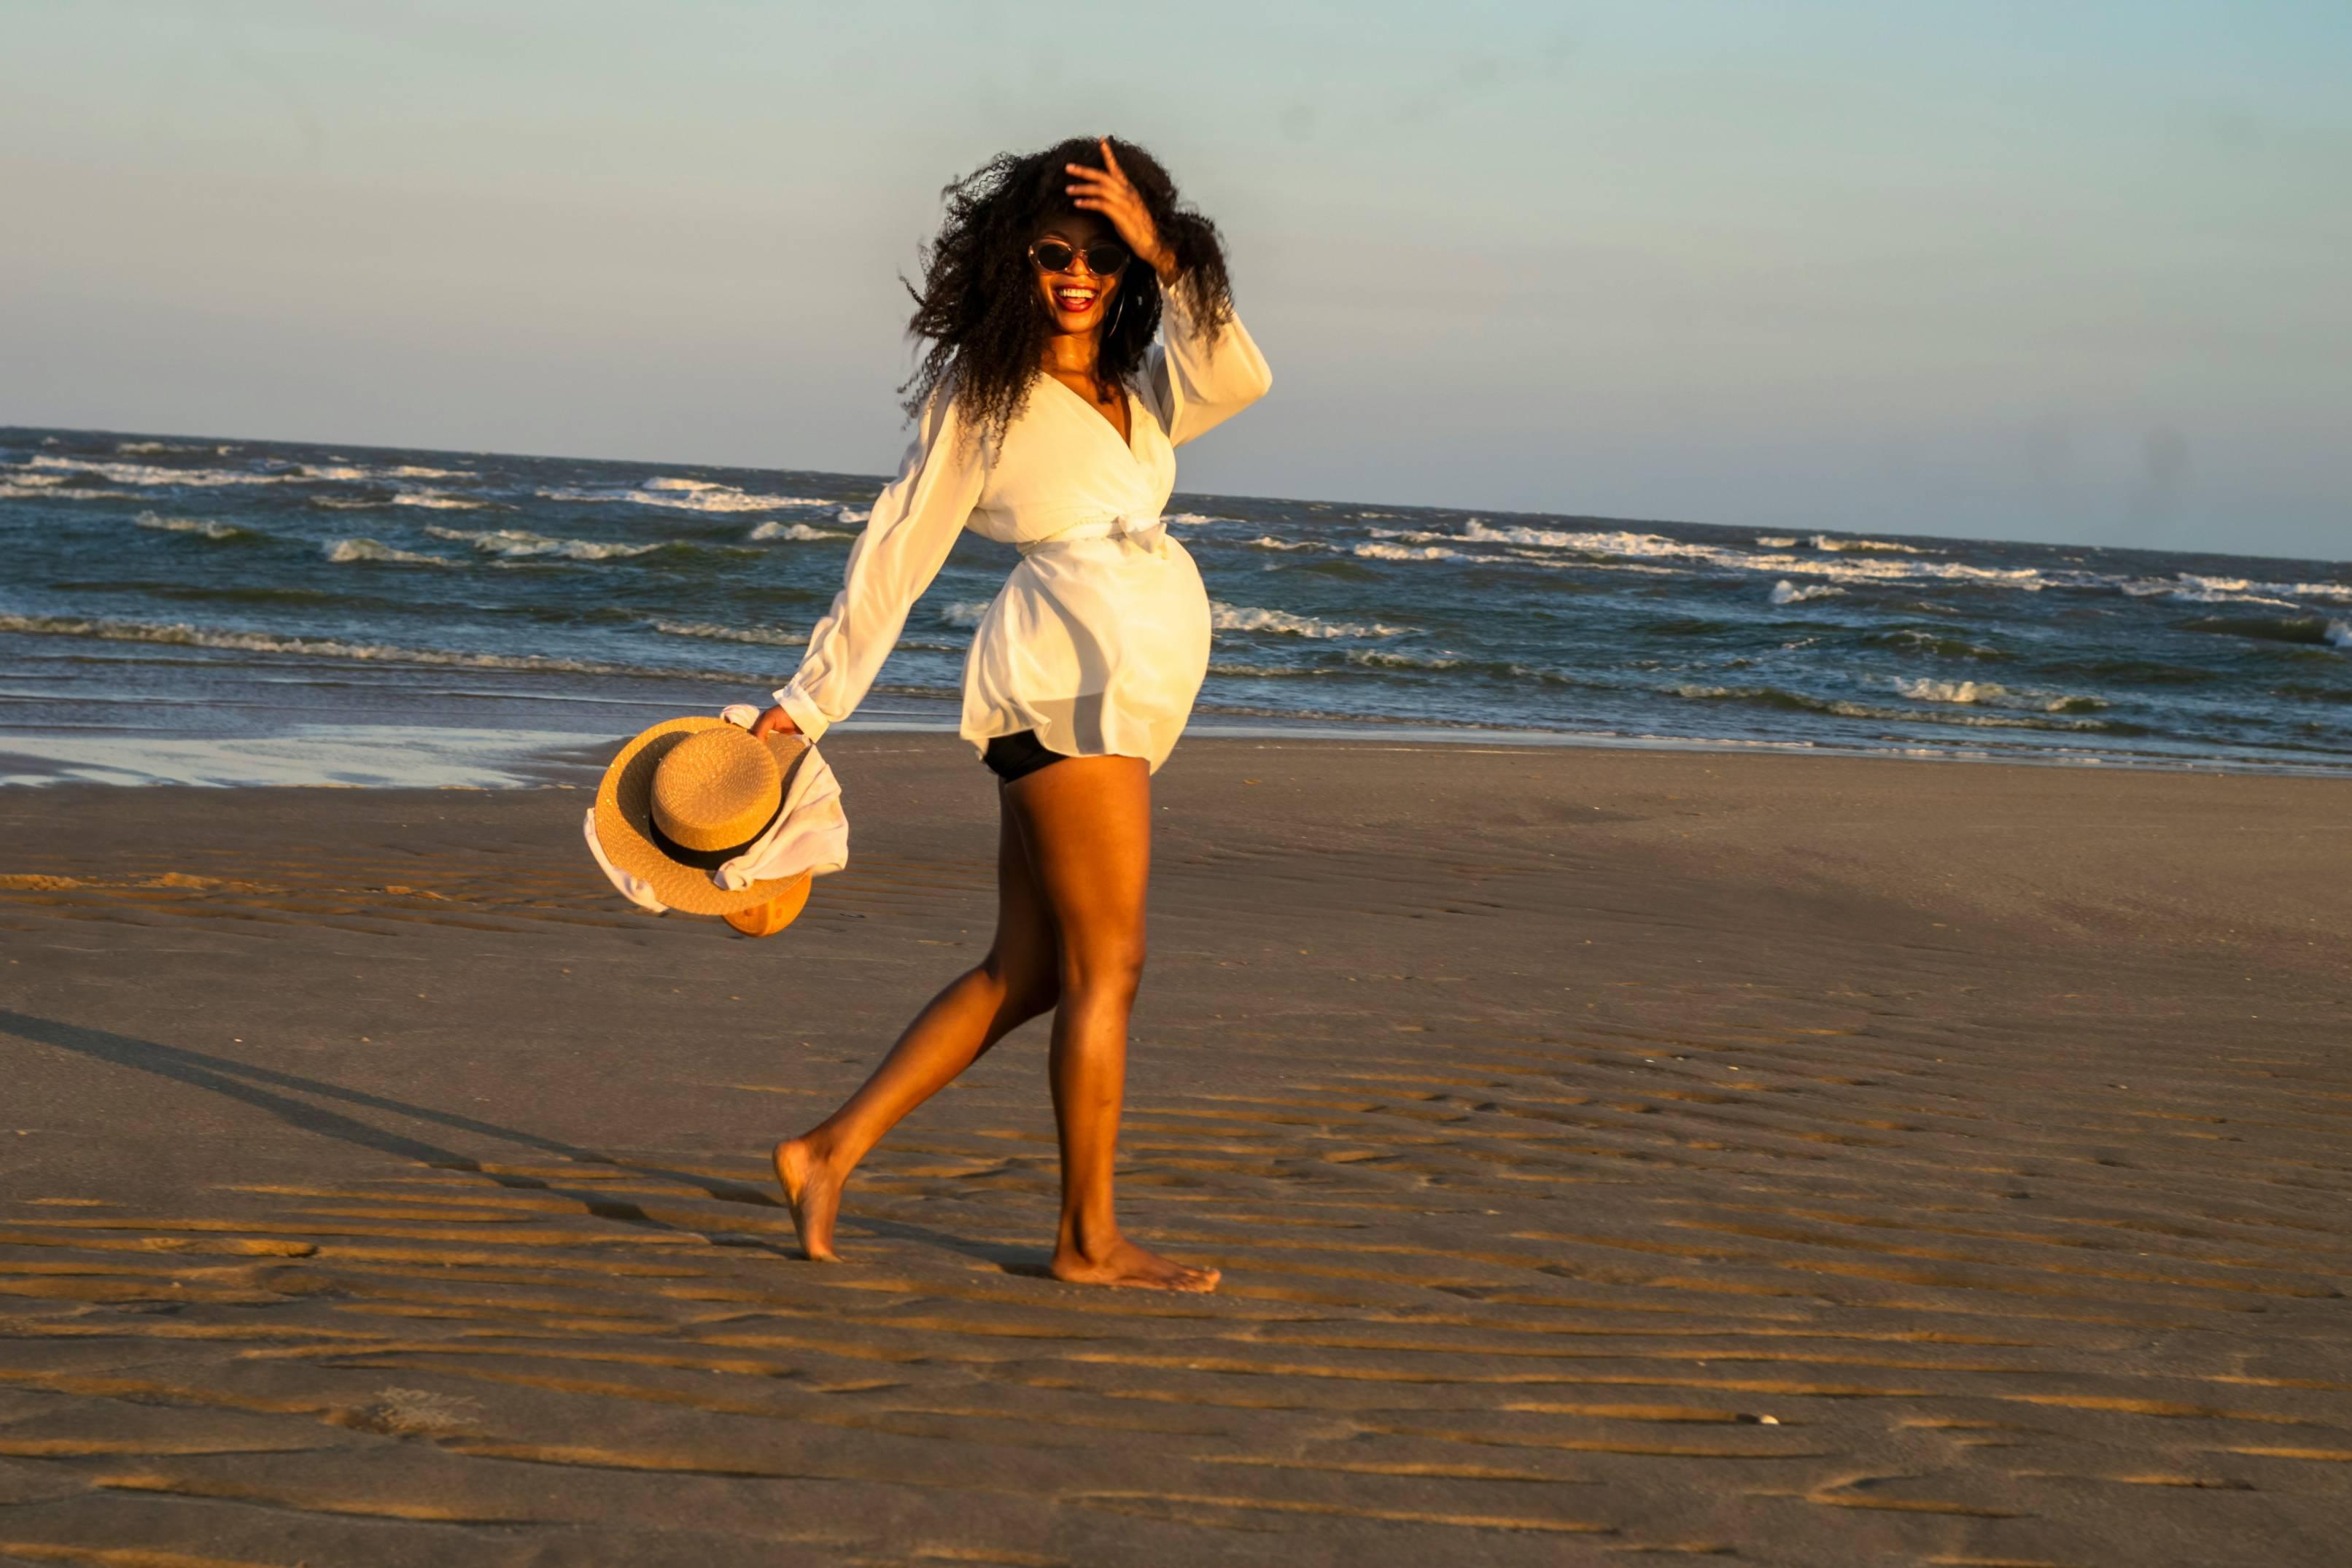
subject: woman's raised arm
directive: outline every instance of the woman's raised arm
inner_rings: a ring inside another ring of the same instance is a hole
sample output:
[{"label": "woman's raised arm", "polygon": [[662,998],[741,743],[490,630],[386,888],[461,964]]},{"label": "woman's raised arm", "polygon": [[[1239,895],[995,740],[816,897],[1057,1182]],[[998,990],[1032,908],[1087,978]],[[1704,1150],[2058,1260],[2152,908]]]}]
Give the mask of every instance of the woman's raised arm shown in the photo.
[{"label": "woman's raised arm", "polygon": [[1181,445],[1199,436],[1265,395],[1273,384],[1269,366],[1240,320],[1231,317],[1213,333],[1202,330],[1189,303],[1189,293],[1181,281],[1163,289],[1163,344],[1153,347],[1145,364],[1146,384],[1164,413],[1164,422],[1171,445]]}]

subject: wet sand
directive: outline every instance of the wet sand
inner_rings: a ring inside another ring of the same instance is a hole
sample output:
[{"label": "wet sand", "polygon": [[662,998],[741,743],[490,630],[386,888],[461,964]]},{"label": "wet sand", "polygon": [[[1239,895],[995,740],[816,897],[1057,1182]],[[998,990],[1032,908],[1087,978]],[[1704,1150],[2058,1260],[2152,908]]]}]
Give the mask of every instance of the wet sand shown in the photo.
[{"label": "wet sand", "polygon": [[1789,1564],[2317,1564],[2339,1561],[2351,1522],[2352,794],[2339,782],[1793,757],[1190,741],[1160,777],[1152,956],[1137,1025],[1121,1187],[1138,1239],[1226,1271],[1211,1299],[1089,1291],[1045,1279],[1056,1180],[1041,1026],[1029,1026],[886,1142],[848,1197],[837,1268],[796,1261],[764,1152],[846,1092],[922,998],[983,948],[991,910],[992,789],[950,738],[847,733],[828,745],[848,789],[855,860],[778,939],[635,914],[604,889],[576,839],[584,793],[33,789],[0,798],[0,1564],[451,1563],[1564,1564],[1688,1552]]}]

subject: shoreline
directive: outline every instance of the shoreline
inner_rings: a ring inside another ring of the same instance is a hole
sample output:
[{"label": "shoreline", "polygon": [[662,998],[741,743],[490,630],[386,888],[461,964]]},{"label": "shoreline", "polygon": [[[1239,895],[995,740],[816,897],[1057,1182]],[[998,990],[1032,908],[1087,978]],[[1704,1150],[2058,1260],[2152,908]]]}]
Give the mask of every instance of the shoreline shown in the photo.
[{"label": "shoreline", "polygon": [[[448,725],[310,724],[287,733],[212,738],[190,732],[0,731],[0,791],[86,784],[127,787],[522,789],[590,782],[631,731],[516,731]],[[1877,746],[1833,742],[1590,732],[1412,721],[1232,720],[1213,714],[1187,727],[1185,742],[1252,742],[1269,745],[1345,746],[1396,751],[1601,751],[1706,756],[1790,756],[2022,767],[2090,772],[2352,780],[2352,760],[2306,763],[2121,752],[2070,752],[2046,746],[1929,745],[1895,742]],[[834,735],[955,735],[954,719],[900,714],[852,720],[835,727]],[[686,710],[625,698],[530,698],[527,703],[559,700],[643,709],[646,725]]]}]

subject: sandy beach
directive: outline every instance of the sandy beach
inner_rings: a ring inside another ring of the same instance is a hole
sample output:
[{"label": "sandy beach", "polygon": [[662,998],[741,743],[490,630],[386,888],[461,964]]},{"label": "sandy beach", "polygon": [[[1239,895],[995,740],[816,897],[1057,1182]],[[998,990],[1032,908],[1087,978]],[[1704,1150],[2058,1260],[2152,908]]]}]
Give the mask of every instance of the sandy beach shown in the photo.
[{"label": "sandy beach", "polygon": [[849,795],[854,860],[776,940],[635,913],[604,889],[578,844],[584,792],[26,788],[0,794],[0,1562],[177,1568],[398,1563],[1559,1564],[1686,1553],[1780,1564],[2326,1564],[2352,1530],[2352,796],[2338,780],[1792,756],[1192,740],[1160,776],[1151,956],[1134,1039],[1120,1195],[1138,1239],[1226,1275],[1210,1299],[1088,1291],[1044,1279],[1056,1183],[1042,1026],[1030,1026],[885,1142],[848,1196],[837,1268],[799,1262],[764,1154],[850,1089],[922,998],[984,948],[992,906],[993,788],[951,737],[852,731],[827,743]]}]

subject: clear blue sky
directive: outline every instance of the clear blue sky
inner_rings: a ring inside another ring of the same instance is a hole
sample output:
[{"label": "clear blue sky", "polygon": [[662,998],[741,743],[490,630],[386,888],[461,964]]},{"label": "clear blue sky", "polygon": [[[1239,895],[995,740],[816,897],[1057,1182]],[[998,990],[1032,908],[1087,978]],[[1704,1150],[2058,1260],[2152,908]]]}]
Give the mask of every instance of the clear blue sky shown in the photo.
[{"label": "clear blue sky", "polygon": [[1231,237],[1242,310],[1278,372],[1270,402],[1185,456],[1186,489],[2352,557],[2352,8],[2332,0],[1818,3],[1372,4],[776,4],[331,0],[0,0],[0,422],[884,471],[904,444],[892,391],[908,364],[896,272],[912,267],[944,181],[996,151],[1108,128],[1152,147]]}]

